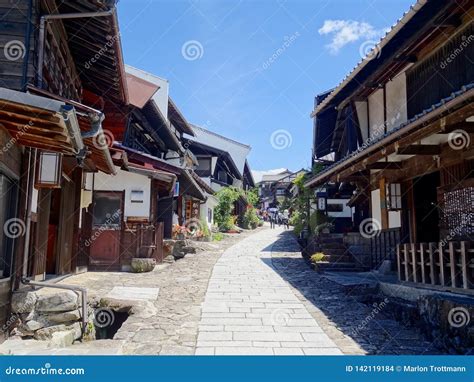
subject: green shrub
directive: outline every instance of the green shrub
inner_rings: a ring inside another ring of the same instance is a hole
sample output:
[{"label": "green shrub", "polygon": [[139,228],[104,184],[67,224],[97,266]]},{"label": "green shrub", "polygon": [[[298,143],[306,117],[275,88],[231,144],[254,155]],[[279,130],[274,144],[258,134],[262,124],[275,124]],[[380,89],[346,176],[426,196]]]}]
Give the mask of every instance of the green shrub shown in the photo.
[{"label": "green shrub", "polygon": [[315,263],[320,262],[324,259],[325,255],[325,254],[321,252],[316,252],[318,253],[313,254],[310,259],[311,259],[311,262]]},{"label": "green shrub", "polygon": [[213,241],[219,241],[223,240],[224,236],[221,232],[217,232],[213,234]]},{"label": "green shrub", "polygon": [[242,225],[243,223],[243,228],[248,229],[255,229],[258,225],[260,220],[259,219],[256,212],[256,209],[252,207],[249,207],[244,214]]},{"label": "green shrub", "polygon": [[232,215],[234,207],[234,202],[238,199],[240,195],[240,191],[232,187],[227,187],[218,191],[216,195],[218,203],[214,210],[214,219],[220,231],[226,231],[232,229],[234,225],[234,221]]}]

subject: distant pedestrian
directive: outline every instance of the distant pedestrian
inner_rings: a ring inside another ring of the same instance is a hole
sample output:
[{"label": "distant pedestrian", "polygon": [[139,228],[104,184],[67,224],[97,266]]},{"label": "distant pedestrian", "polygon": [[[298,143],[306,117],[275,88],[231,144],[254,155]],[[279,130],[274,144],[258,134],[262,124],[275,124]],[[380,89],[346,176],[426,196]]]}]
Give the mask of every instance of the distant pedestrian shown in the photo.
[{"label": "distant pedestrian", "polygon": [[285,229],[289,229],[289,214],[288,210],[285,209],[282,215],[283,215],[283,223],[285,227]]}]

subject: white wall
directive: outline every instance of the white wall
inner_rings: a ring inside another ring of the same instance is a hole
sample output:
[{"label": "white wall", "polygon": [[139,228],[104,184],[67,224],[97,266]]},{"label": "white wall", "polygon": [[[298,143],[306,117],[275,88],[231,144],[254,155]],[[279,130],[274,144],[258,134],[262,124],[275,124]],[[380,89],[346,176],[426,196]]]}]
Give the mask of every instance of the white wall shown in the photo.
[{"label": "white wall", "polygon": [[387,121],[387,130],[389,131],[394,128],[407,121],[407,105],[406,82],[406,74],[403,72],[390,81],[386,83]]},{"label": "white wall", "polygon": [[389,219],[389,228],[400,228],[401,226],[401,212],[399,211],[389,211],[388,215]]},{"label": "white wall", "polygon": [[[376,190],[371,191],[371,217],[378,222],[378,224],[381,228],[382,222],[381,214],[380,197],[380,189],[376,189]],[[376,225],[374,225],[374,228],[376,228]]]},{"label": "white wall", "polygon": [[[205,203],[200,205],[200,219],[205,221],[208,223],[209,229],[214,223],[214,208],[218,205],[218,201],[216,197],[212,195],[206,194],[207,198],[207,199]],[[208,209],[212,209],[212,220],[208,222]]]},{"label": "white wall", "polygon": [[358,101],[354,103],[355,105],[357,115],[362,137],[362,140],[365,142],[368,138],[368,127],[367,102],[363,101]]},{"label": "white wall", "polygon": [[384,133],[384,93],[383,89],[379,89],[373,93],[368,97],[369,109],[369,114],[370,134],[371,138],[378,136]]},{"label": "white wall", "polygon": [[[92,189],[92,181],[94,181],[94,191],[125,191],[124,212],[124,218],[129,217],[149,218],[150,212],[150,204],[151,182],[149,178],[142,175],[124,171],[116,167],[117,171],[117,175],[113,176],[105,174],[101,172],[95,173],[88,173],[86,181],[86,189]],[[143,197],[144,198],[143,203],[131,203],[131,190],[140,190],[144,192]]]}]

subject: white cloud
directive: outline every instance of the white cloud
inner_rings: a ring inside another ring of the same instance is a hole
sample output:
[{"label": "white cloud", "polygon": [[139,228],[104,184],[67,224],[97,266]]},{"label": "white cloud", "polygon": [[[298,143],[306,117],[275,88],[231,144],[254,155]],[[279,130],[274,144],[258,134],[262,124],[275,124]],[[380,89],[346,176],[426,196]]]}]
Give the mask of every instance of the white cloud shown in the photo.
[{"label": "white cloud", "polygon": [[361,39],[369,40],[370,39],[378,39],[385,33],[385,29],[380,30],[376,29],[370,24],[366,22],[362,22],[351,20],[325,20],[323,26],[317,31],[321,35],[332,35],[332,40],[327,46],[331,54],[336,54],[346,45],[350,43],[355,42]]}]

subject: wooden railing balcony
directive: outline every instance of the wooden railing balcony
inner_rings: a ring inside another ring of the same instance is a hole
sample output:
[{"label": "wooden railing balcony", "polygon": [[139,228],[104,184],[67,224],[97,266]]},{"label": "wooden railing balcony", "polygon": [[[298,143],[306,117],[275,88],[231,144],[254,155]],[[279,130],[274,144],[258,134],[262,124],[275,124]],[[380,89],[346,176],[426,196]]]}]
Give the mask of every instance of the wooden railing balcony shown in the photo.
[{"label": "wooden railing balcony", "polygon": [[445,241],[437,243],[433,242],[429,243],[415,243],[399,244],[397,247],[397,254],[398,276],[400,281],[405,282],[410,282],[452,289],[474,290],[474,244],[470,241]]}]

